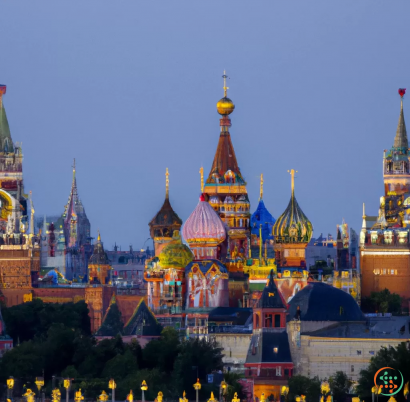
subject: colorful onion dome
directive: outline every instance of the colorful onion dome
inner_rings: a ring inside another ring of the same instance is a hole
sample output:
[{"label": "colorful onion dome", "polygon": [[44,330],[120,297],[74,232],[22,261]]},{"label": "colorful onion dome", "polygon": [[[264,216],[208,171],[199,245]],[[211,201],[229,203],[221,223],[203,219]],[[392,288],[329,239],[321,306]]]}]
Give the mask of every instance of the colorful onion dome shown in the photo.
[{"label": "colorful onion dome", "polygon": [[273,227],[272,232],[273,236],[278,237],[282,237],[286,239],[292,239],[292,242],[309,242],[312,236],[313,228],[312,224],[299,206],[294,194],[294,175],[295,171],[291,170],[292,180],[292,185],[291,198],[287,207],[283,214],[277,219]]},{"label": "colorful onion dome", "polygon": [[262,225],[262,234],[263,242],[269,239],[269,240],[273,238],[272,233],[273,226],[275,222],[275,220],[266,207],[262,199],[260,199],[258,206],[255,212],[252,214],[250,222],[251,226],[251,233],[259,237],[260,233],[260,225]]},{"label": "colorful onion dome", "polygon": [[226,231],[223,223],[219,216],[205,199],[205,196],[202,194],[197,206],[186,221],[183,227],[183,238],[190,244],[200,243],[202,244],[206,243],[210,246],[214,246],[224,241],[226,237]]},{"label": "colorful onion dome", "polygon": [[180,234],[178,230],[173,231],[173,240],[164,247],[159,255],[159,261],[162,268],[185,268],[194,258],[192,253],[188,247],[182,243]]},{"label": "colorful onion dome", "polygon": [[234,110],[235,106],[231,99],[225,96],[218,101],[216,106],[219,114],[225,116],[223,115],[228,115],[232,113]]}]

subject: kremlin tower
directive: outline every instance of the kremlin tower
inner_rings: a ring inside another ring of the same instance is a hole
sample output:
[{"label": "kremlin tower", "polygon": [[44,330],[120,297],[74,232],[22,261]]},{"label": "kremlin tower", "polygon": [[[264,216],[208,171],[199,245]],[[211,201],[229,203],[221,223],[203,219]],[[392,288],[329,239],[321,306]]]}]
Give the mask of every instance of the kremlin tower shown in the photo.
[{"label": "kremlin tower", "polygon": [[360,266],[362,277],[362,297],[368,297],[373,292],[381,291],[386,288],[392,293],[397,293],[408,301],[410,297],[410,290],[408,285],[410,280],[410,231],[409,227],[410,205],[410,160],[408,140],[403,109],[403,97],[406,89],[398,89],[401,100],[399,118],[393,145],[389,151],[384,151],[383,160],[384,196],[381,197],[378,217],[366,216],[363,205],[363,223],[360,238]]},{"label": "kremlin tower", "polygon": [[249,242],[250,232],[249,228],[250,218],[250,205],[246,188],[246,183],[243,178],[238,165],[229,130],[231,126],[231,121],[229,115],[233,112],[235,107],[231,99],[227,97],[227,89],[226,80],[227,76],[224,72],[224,97],[217,102],[217,111],[221,115],[220,124],[221,129],[217,148],[211,170],[205,184],[203,192],[209,196],[209,203],[218,214],[227,227],[227,239],[221,246],[221,258],[224,262],[227,258],[233,260],[238,257],[245,260],[248,255],[249,249]]}]

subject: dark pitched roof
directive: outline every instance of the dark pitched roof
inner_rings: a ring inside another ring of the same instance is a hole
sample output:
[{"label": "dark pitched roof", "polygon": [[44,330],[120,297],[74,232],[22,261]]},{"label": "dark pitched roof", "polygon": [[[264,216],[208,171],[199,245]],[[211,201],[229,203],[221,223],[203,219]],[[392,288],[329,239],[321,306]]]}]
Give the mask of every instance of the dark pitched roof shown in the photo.
[{"label": "dark pitched roof", "polygon": [[[274,331],[264,331],[252,336],[245,364],[270,363],[292,363],[292,361],[289,344],[288,336],[285,329]],[[278,348],[276,353],[274,348]]]},{"label": "dark pitched roof", "polygon": [[10,153],[14,152],[14,147],[10,132],[9,126],[4,105],[3,103],[1,107],[0,105],[0,152],[6,151]]},{"label": "dark pitched roof", "polygon": [[268,285],[264,289],[261,297],[258,302],[258,308],[279,308],[283,309],[286,308],[286,304],[282,296],[275,283],[273,276],[273,270],[271,270]]},{"label": "dark pitched roof", "polygon": [[[168,197],[166,197],[162,206],[155,216],[149,223],[151,230],[155,229],[157,227],[165,227],[170,226],[177,230],[181,227],[182,221],[177,214],[173,209],[171,205]],[[172,236],[172,232],[168,235]],[[152,235],[153,238],[153,232]]]},{"label": "dark pitched roof", "polygon": [[[288,319],[300,318],[301,321],[365,321],[365,318],[354,298],[349,294],[341,290],[327,284],[318,282],[311,282],[294,296],[289,303],[288,315]],[[300,307],[300,313],[298,313],[298,307]]]},{"label": "dark pitched roof", "polygon": [[218,307],[214,309],[209,313],[208,322],[224,322],[231,321],[233,325],[244,325],[252,314],[252,308],[244,308],[222,307]]},{"label": "dark pitched roof", "polygon": [[151,311],[148,307],[143,299],[141,299],[132,316],[126,325],[124,329],[124,335],[146,335],[155,336],[160,335],[162,328]]}]

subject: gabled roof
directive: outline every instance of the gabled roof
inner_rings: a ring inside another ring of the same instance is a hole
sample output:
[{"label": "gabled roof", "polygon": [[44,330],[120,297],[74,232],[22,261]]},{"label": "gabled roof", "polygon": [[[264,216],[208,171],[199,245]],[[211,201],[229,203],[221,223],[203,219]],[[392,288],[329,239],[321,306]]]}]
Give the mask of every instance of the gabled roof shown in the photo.
[{"label": "gabled roof", "polygon": [[281,293],[278,289],[275,283],[273,276],[273,270],[271,270],[268,285],[264,289],[261,297],[258,302],[258,308],[273,308],[286,309],[286,304],[283,298]]},{"label": "gabled roof", "polygon": [[263,363],[292,363],[288,337],[287,332],[284,329],[270,332],[264,331],[252,336],[247,356],[245,365]]},{"label": "gabled roof", "polygon": [[157,321],[154,315],[148,307],[143,299],[141,299],[133,314],[128,322],[124,328],[124,335],[148,335],[153,336],[160,335],[162,328],[160,324]]}]

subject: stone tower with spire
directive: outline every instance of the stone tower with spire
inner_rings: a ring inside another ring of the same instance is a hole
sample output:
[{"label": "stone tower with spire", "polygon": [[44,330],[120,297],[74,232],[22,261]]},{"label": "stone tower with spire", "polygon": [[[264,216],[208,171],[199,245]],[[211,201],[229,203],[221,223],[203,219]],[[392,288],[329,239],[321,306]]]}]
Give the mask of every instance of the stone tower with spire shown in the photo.
[{"label": "stone tower with spire", "polygon": [[406,89],[399,89],[401,101],[399,118],[393,145],[389,151],[384,150],[383,161],[384,195],[380,199],[379,211],[378,216],[366,216],[363,206],[363,223],[360,238],[361,295],[365,297],[370,296],[371,292],[376,292],[387,288],[390,292],[398,294],[407,300],[410,299],[410,207],[410,159],[407,134],[403,108],[403,97]]},{"label": "stone tower with spire", "polygon": [[65,275],[67,279],[72,280],[82,281],[87,272],[88,261],[92,251],[90,232],[90,223],[88,219],[83,205],[79,197],[77,186],[75,160],[74,158],[72,184],[68,200],[63,214],[57,223],[58,225],[57,230],[62,229],[65,241],[66,251],[66,270]]},{"label": "stone tower with spire", "polygon": [[167,168],[165,173],[166,179],[166,191],[164,203],[153,219],[149,222],[150,234],[154,242],[155,254],[157,257],[161,252],[165,245],[172,241],[173,233],[175,230],[179,231],[182,225],[182,221],[173,209],[170,203],[169,196],[169,173]]},{"label": "stone tower with spire", "polygon": [[219,215],[227,228],[227,239],[220,246],[220,254],[223,261],[234,260],[240,258],[244,261],[247,257],[249,253],[250,233],[250,205],[246,187],[246,183],[239,168],[232,142],[230,133],[231,121],[229,116],[234,110],[235,106],[231,99],[227,98],[227,92],[228,88],[226,82],[227,76],[224,71],[224,97],[217,102],[217,111],[221,115],[220,122],[220,132],[218,144],[210,172],[206,181],[203,192],[209,197],[209,203]]}]

